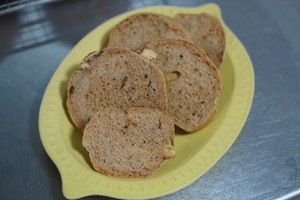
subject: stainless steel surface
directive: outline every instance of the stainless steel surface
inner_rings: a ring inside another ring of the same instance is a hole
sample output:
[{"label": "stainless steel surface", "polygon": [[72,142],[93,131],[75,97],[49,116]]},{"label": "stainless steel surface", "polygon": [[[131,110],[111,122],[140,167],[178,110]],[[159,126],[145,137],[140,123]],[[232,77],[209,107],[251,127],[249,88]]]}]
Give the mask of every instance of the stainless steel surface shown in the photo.
[{"label": "stainless steel surface", "polygon": [[[232,200],[249,199],[253,200],[276,199],[287,199],[294,198],[300,194],[300,44],[300,0],[278,0],[248,1],[228,0],[226,1],[212,1],[220,4],[225,22],[239,38],[248,50],[254,66],[256,81],[255,95],[251,112],[242,132],[231,148],[219,162],[206,174],[184,189],[160,199],[228,199]],[[72,1],[58,1],[53,3],[32,5],[19,11],[0,16],[0,160],[0,199],[64,199],[61,188],[61,181],[58,171],[43,149],[39,136],[38,127],[38,115],[41,99],[48,82],[56,68],[73,46],[81,38],[95,27],[113,16],[133,9],[150,5],[161,5],[196,6],[210,2],[205,0],[168,1],[152,0],[141,1],[123,0],[98,1],[94,0],[85,1],[76,0]],[[92,196],[83,199],[108,199],[110,198]]]},{"label": "stainless steel surface", "polygon": [[27,6],[32,6],[34,4],[44,3],[52,1],[56,1],[54,0],[4,0],[0,1],[0,15],[2,15],[19,10]]}]

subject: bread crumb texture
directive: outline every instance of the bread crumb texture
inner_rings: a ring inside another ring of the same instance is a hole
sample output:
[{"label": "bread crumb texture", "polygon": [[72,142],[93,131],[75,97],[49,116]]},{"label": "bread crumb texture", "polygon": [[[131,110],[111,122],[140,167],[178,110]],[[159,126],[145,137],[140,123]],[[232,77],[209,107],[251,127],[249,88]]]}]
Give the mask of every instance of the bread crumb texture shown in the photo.
[{"label": "bread crumb texture", "polygon": [[167,90],[168,92],[168,101],[169,105],[167,112],[174,120],[175,124],[184,130],[189,132],[193,132],[198,130],[205,126],[214,113],[220,96],[221,86],[221,81],[220,76],[216,67],[204,52],[192,43],[181,39],[161,39],[149,43],[144,47],[155,51],[158,55],[154,62],[158,68],[162,70],[167,78],[168,82]]},{"label": "bread crumb texture", "polygon": [[84,67],[74,72],[70,79],[67,90],[67,107],[70,115],[75,125],[82,130],[88,122],[91,116],[96,112],[104,108],[122,108],[126,109],[132,107],[145,107],[154,108],[160,110],[166,110],[167,106],[167,95],[165,79],[163,73],[151,62],[144,60],[142,56],[138,53],[129,49],[123,48],[107,48],[102,51],[97,53],[93,53],[86,57],[81,64],[81,66],[89,65],[89,67]]},{"label": "bread crumb texture", "polygon": [[174,157],[175,153],[169,153],[166,155],[165,150],[166,146],[174,145],[174,124],[168,116],[159,111],[146,108],[131,108],[126,111],[121,109],[105,109],[96,113],[91,119],[84,130],[83,141],[83,146],[88,150],[91,161],[96,170],[106,175],[119,177],[136,178],[148,177],[157,171],[160,165],[165,159],[169,159]]}]

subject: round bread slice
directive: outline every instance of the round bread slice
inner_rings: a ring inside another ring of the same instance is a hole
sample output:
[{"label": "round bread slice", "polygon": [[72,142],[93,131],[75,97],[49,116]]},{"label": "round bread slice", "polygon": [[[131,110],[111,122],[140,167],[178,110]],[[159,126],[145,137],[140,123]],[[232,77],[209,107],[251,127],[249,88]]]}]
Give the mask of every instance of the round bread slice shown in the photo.
[{"label": "round bread slice", "polygon": [[175,152],[171,145],[174,145],[174,123],[167,115],[157,110],[146,108],[131,108],[126,111],[122,109],[104,109],[94,114],[84,130],[83,135],[83,145],[88,151],[94,169],[106,175],[127,178],[141,178],[150,176],[158,170],[160,165],[164,160],[174,158]]},{"label": "round bread slice", "polygon": [[206,52],[209,57],[219,69],[223,60],[225,49],[225,33],[223,28],[219,20],[215,17],[205,13],[200,14],[179,14],[175,16],[175,19],[179,21],[188,31],[194,43]]},{"label": "round bread slice", "polygon": [[151,42],[145,45],[145,49],[149,49],[157,53],[157,57],[154,61],[157,67],[159,67],[164,73],[168,81],[167,85],[169,106],[168,107],[167,112],[173,119],[176,125],[188,132],[193,132],[198,130],[205,126],[213,115],[216,109],[216,106],[220,96],[221,86],[221,81],[220,76],[216,67],[204,52],[192,43],[184,40],[176,39],[163,39]]},{"label": "round bread slice", "polygon": [[154,63],[143,58],[138,52],[125,48],[107,48],[102,51],[92,53],[85,58],[80,65],[80,69],[74,72],[71,77],[67,89],[67,105],[68,111],[74,123],[79,129],[83,130],[93,113],[104,108],[119,108],[142,107],[148,107],[163,110],[167,109],[166,81],[162,71],[157,68]]},{"label": "round bread slice", "polygon": [[183,27],[180,23],[176,22],[168,17],[157,14],[151,13],[137,13],[139,14],[132,15],[128,17],[115,26],[110,32],[107,47],[126,47],[132,49],[139,49],[146,43],[155,40],[165,38],[177,38],[189,40],[191,39],[187,31]]}]

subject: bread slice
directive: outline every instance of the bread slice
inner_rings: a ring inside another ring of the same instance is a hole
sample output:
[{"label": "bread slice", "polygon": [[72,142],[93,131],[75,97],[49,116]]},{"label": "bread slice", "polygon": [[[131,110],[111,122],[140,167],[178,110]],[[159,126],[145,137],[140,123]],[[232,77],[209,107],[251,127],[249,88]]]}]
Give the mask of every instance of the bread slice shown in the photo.
[{"label": "bread slice", "polygon": [[217,103],[220,97],[221,85],[221,81],[220,76],[216,67],[204,52],[192,43],[181,39],[164,39],[151,42],[145,45],[144,49],[149,49],[154,51],[157,53],[157,57],[154,61],[157,67],[159,67],[164,73],[168,81],[168,97],[169,105],[167,112],[173,119],[176,125],[188,132],[194,132],[205,126],[216,110]]},{"label": "bread slice", "polygon": [[110,32],[107,47],[126,47],[132,49],[139,49],[146,43],[155,40],[165,38],[178,38],[190,40],[190,36],[180,23],[176,22],[168,17],[157,14],[151,13],[137,13],[139,14],[132,15],[128,17],[115,26]]},{"label": "bread slice", "polygon": [[92,53],[85,58],[80,65],[80,69],[74,72],[71,77],[67,89],[67,105],[68,111],[74,123],[79,129],[83,130],[86,124],[94,113],[104,108],[117,108],[142,107],[148,107],[166,111],[167,107],[166,82],[163,73],[150,61],[145,60],[138,52],[125,48],[107,48],[102,51]]},{"label": "bread slice", "polygon": [[84,130],[83,135],[83,145],[89,153],[90,159],[94,168],[98,171],[106,175],[127,178],[141,178],[150,176],[158,170],[160,165],[164,160],[174,158],[175,152],[171,145],[174,145],[174,123],[167,115],[157,110],[146,108],[131,108],[126,111],[121,109],[104,109],[94,114]]},{"label": "bread slice", "polygon": [[193,42],[198,46],[204,50],[215,65],[219,68],[223,60],[225,49],[225,33],[223,28],[219,20],[215,17],[205,13],[199,14],[179,14],[175,16],[175,19],[179,21],[189,32]]}]

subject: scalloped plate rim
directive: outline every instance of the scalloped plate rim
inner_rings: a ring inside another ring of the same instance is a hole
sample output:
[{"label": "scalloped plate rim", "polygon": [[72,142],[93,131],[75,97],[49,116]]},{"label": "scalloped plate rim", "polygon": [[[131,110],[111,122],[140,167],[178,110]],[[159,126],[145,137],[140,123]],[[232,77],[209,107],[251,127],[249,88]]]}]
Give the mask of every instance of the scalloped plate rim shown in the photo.
[{"label": "scalloped plate rim", "polygon": [[[60,166],[60,164],[58,161],[57,155],[53,153],[49,146],[47,139],[45,139],[45,135],[43,134],[46,128],[43,122],[45,115],[45,105],[47,94],[49,94],[50,87],[54,84],[53,82],[54,78],[58,76],[58,72],[64,61],[84,40],[87,36],[104,24],[109,21],[117,18],[137,12],[142,12],[146,10],[150,10],[149,13],[153,9],[184,9],[188,13],[191,11],[196,11],[205,7],[214,7],[217,11],[221,15],[219,8],[216,4],[209,3],[211,4],[207,4],[195,7],[187,7],[165,6],[152,6],[141,8],[123,13],[112,18],[101,24],[84,36],[72,49],[65,57],[57,69],[49,82],[42,100],[40,108],[39,119],[39,126],[40,136],[44,147],[46,151],[50,157],[57,167],[62,178],[63,190],[64,195],[68,198],[74,199],[92,195],[103,195],[111,197],[120,198],[132,199],[147,198],[153,198],[160,197],[165,195],[170,194],[183,188],[194,182],[197,179],[209,170],[227,151],[233,143],[238,136],[245,123],[250,110],[253,98],[254,92],[254,73],[251,61],[249,56],[246,50],[243,45],[238,39],[224,23],[221,17],[220,18],[223,23],[226,32],[230,33],[235,41],[241,49],[246,57],[246,61],[248,65],[248,74],[250,78],[250,87],[249,94],[248,103],[245,107],[244,118],[240,120],[240,123],[233,138],[231,140],[227,145],[223,151],[219,152],[218,156],[209,163],[209,166],[184,184],[182,184],[179,186],[162,193],[149,195],[141,194],[137,196],[123,195],[114,195],[113,193],[99,192],[90,192],[86,191],[76,195],[70,194],[68,190],[65,188],[67,183],[66,179],[68,176],[64,168]],[[188,163],[191,163],[192,158]],[[227,113],[230,111],[228,109]]]}]

